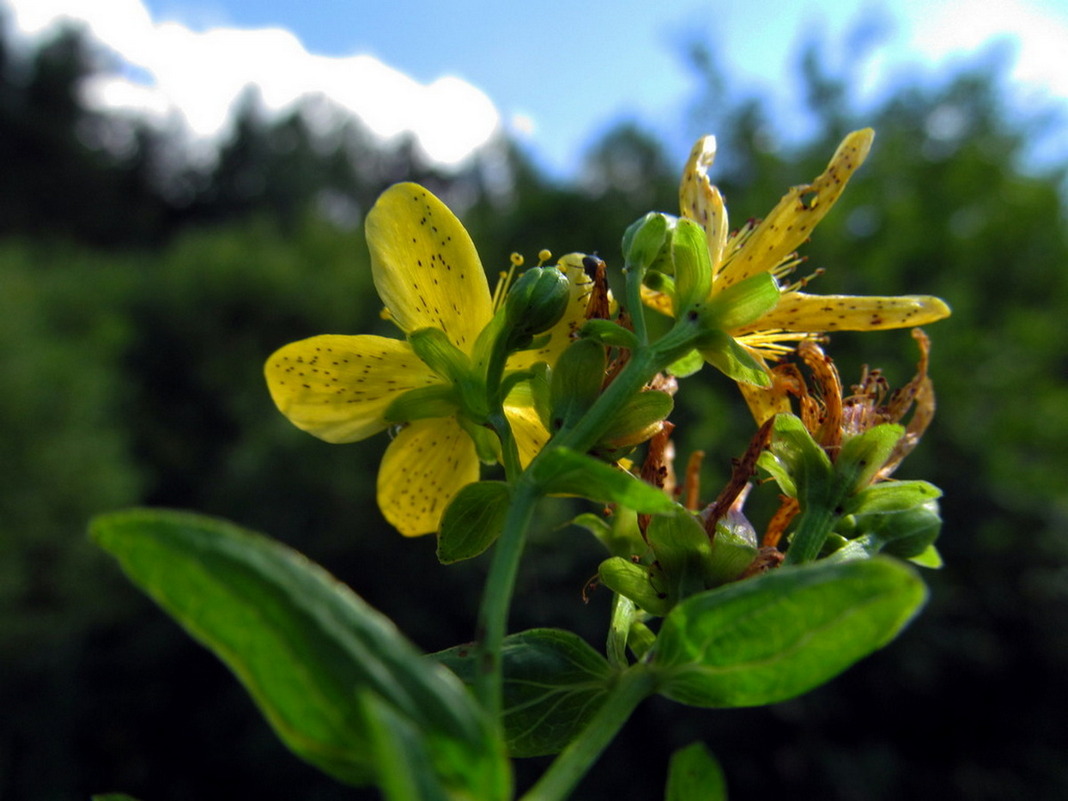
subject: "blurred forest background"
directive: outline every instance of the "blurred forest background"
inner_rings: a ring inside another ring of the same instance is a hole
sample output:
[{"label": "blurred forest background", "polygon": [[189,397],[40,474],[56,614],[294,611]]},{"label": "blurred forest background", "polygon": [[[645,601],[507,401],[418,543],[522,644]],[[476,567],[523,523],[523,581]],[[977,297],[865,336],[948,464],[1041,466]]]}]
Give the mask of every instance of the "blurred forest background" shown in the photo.
[{"label": "blurred forest background", "polygon": [[[501,140],[460,173],[441,174],[422,161],[413,143],[379,144],[354,121],[318,126],[331,112],[317,101],[283,119],[267,119],[250,93],[216,161],[192,158],[175,137],[124,118],[94,114],[79,104],[79,83],[103,65],[77,32],[67,31],[26,55],[0,40],[0,660],[0,799],[70,801],[117,789],[150,801],[374,798],[335,784],[286,753],[227,670],[135,590],[83,533],[91,514],[138,504],[181,507],[226,517],[279,538],[319,561],[389,616],[422,648],[433,651],[470,639],[484,561],[438,567],[432,539],[403,540],[381,522],[372,493],[384,439],[332,447],[295,430],[273,408],[262,380],[262,361],[276,346],[316,333],[382,332],[361,227],[362,214],[386,185],[401,179],[422,181],[461,213],[491,273],[514,251],[597,252],[617,267],[619,233],[647,209],[675,211],[679,164],[637,122],[621,121],[589,149],[583,173],[567,183],[548,179],[512,144]],[[729,99],[710,44],[695,43],[684,56],[701,88],[679,128],[720,136],[716,174],[736,222],[767,212],[786,188],[818,175],[844,132],[871,124],[878,132],[873,154],[805,250],[810,267],[828,267],[812,291],[869,294],[932,293],[949,300],[955,316],[929,328],[940,408],[930,432],[898,475],[926,478],[944,488],[943,570],[924,573],[933,591],[929,607],[899,640],[828,686],[797,700],[758,710],[700,711],[658,701],[646,702],[579,791],[581,799],[659,799],[667,754],[697,738],[722,760],[735,799],[1068,799],[1068,530],[1068,396],[1064,328],[1068,307],[1067,165],[1027,166],[1027,144],[1063,120],[1038,107],[1031,116],[1006,113],[1004,62],[983,56],[934,82],[917,80],[858,116],[854,76],[833,71],[814,41],[796,65],[809,115],[805,141],[783,148],[764,98]],[[590,537],[547,520],[524,564],[513,626],[556,625],[576,628],[599,646],[607,617],[606,592],[583,604],[582,589],[602,555]],[[717,488],[753,427],[728,384],[705,372],[684,385],[677,414],[679,451],[705,450],[704,486]],[[875,335],[837,335],[830,346],[848,383],[866,362],[884,367],[895,386],[911,377],[916,355],[907,331]]]}]

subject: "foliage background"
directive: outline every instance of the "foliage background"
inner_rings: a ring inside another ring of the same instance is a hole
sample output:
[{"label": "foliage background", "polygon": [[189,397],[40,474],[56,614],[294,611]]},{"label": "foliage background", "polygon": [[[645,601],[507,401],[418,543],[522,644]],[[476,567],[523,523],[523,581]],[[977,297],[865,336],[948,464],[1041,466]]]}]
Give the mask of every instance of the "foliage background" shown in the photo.
[{"label": "foliage background", "polygon": [[[618,236],[628,222],[651,208],[673,211],[679,166],[637,121],[622,121],[590,147],[583,174],[564,184],[544,177],[512,144],[502,141],[461,174],[442,175],[421,162],[411,143],[379,146],[356,123],[317,133],[300,113],[268,123],[251,94],[216,164],[200,167],[186,159],[172,134],[88,113],[77,101],[78,81],[99,66],[75,31],[22,58],[0,46],[0,557],[0,798],[57,801],[118,789],[146,799],[368,799],[329,781],[285,752],[227,672],[130,586],[83,535],[90,514],[135,504],[183,507],[230,518],[295,546],[342,578],[428,651],[469,640],[484,561],[440,568],[430,540],[405,541],[386,528],[374,505],[373,482],[384,439],[335,448],[301,434],[274,411],[262,381],[262,360],[277,346],[312,333],[386,332],[370,280],[359,218],[379,191],[397,179],[421,180],[460,210],[491,272],[506,265],[509,251],[595,251],[618,266]],[[860,114],[851,76],[829,72],[814,43],[798,65],[808,105],[810,134],[786,149],[761,97],[728,97],[708,46],[696,43],[687,57],[703,90],[678,125],[720,136],[718,175],[736,221],[765,213],[786,187],[817,175],[843,132],[869,124],[878,130],[874,153],[805,251],[810,265],[830,268],[814,287],[819,292],[939,294],[954,307],[954,317],[929,329],[941,414],[900,475],[927,478],[945,489],[944,570],[927,574],[933,594],[929,609],[895,644],[815,693],[768,709],[709,712],[654,701],[644,705],[580,790],[580,798],[659,798],[668,753],[700,738],[722,759],[734,798],[1021,799],[1068,797],[1064,726],[1068,664],[1068,492],[1068,392],[1062,330],[1068,303],[1065,165],[1029,168],[1022,157],[1055,118],[1007,112],[1003,64],[989,55],[933,83],[917,81]],[[602,554],[588,537],[559,523],[547,518],[524,566],[512,627],[569,625],[599,644],[607,614],[606,594],[581,595]],[[679,451],[706,450],[703,479],[711,497],[752,428],[733,390],[710,375],[684,384],[677,414]],[[848,380],[865,363],[883,366],[895,385],[910,378],[915,356],[908,333],[835,337],[831,349]],[[520,764],[521,783],[538,768]]]}]

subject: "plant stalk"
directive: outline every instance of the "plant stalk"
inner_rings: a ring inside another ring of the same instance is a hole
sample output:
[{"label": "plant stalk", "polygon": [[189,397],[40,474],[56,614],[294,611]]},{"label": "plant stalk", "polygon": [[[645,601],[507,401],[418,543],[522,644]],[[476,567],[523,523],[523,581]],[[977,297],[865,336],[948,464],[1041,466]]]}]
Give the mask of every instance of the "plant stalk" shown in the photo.
[{"label": "plant stalk", "polygon": [[639,704],[655,690],[656,677],[645,664],[637,664],[622,673],[603,704],[582,732],[563,750],[533,787],[519,801],[561,801],[567,797],[611,742]]}]

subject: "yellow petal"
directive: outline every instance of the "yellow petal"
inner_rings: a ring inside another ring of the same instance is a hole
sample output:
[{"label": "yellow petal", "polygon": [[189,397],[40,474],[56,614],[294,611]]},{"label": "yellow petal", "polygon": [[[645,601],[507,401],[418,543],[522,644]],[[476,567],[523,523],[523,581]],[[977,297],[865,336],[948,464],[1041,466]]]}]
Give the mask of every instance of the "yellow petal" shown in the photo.
[{"label": "yellow petal", "polygon": [[458,219],[438,198],[417,184],[405,183],[392,186],[383,193],[367,216],[366,229],[374,282],[380,296],[399,326],[407,333],[427,326],[442,329],[460,349],[469,354],[479,333],[491,319],[492,311],[487,279],[472,240]]},{"label": "yellow petal", "polygon": [[743,382],[739,382],[737,385],[743,396],[754,419],[759,426],[776,414],[792,412],[788,395],[778,386],[773,382],[772,386],[766,388]]},{"label": "yellow petal", "polygon": [[560,354],[575,339],[578,331],[586,321],[586,309],[594,283],[593,279],[587,274],[577,259],[565,257],[558,264],[559,269],[564,272],[568,279],[570,287],[570,296],[567,308],[561,320],[548,332],[549,338],[548,342],[540,348],[516,353],[508,361],[507,366],[508,370],[520,370],[528,368],[535,363],[544,361],[553,366]]},{"label": "yellow petal", "polygon": [[754,331],[774,329],[790,332],[809,332],[881,330],[923,325],[945,318],[950,314],[950,309],[940,298],[929,296],[867,296],[813,295],[797,292],[788,292],[783,294],[777,306],[771,311],[743,329],[733,333],[737,336]]},{"label": "yellow petal", "polygon": [[370,335],[353,336],[322,335],[289,344],[275,352],[266,362],[265,373],[270,394],[279,410],[299,428],[331,443],[353,442],[366,438],[386,428],[389,424],[383,417],[384,410],[403,391],[442,382],[414,353],[407,342]]},{"label": "yellow petal", "polygon": [[722,262],[728,235],[728,216],[721,193],[711,182],[708,173],[716,152],[716,140],[714,136],[705,136],[698,140],[691,152],[680,185],[680,214],[698,223],[704,229],[714,273],[718,270]]},{"label": "yellow petal", "polygon": [[778,265],[807,239],[812,230],[836,202],[853,172],[862,164],[870,149],[875,134],[870,128],[848,134],[832,158],[826,170],[810,184],[792,188],[743,243],[727,264],[717,282],[721,289],[758,273],[770,271]]},{"label": "yellow petal", "polygon": [[389,445],[382,460],[377,481],[377,500],[384,517],[404,536],[415,536],[437,532],[444,509],[461,488],[479,479],[479,464],[474,444],[455,419],[450,417],[415,421],[402,429]]},{"label": "yellow petal", "polygon": [[549,438],[549,434],[543,425],[539,416],[532,406],[511,405],[506,401],[504,409],[517,444],[521,465],[525,468],[534,457],[544,446]]},{"label": "yellow petal", "polygon": [[660,313],[670,317],[674,317],[673,301],[669,294],[654,290],[642,285],[640,288],[642,304]]}]

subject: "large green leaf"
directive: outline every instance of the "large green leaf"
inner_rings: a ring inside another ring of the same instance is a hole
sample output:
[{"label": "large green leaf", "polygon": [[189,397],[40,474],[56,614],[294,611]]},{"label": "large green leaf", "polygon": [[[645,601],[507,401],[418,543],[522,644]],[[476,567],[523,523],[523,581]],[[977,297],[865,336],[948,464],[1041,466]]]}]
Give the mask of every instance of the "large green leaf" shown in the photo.
[{"label": "large green leaf", "polygon": [[93,539],[118,559],[127,576],[172,615],[191,635],[217,654],[239,678],[285,744],[295,753],[343,782],[358,785],[374,782],[380,773],[373,756],[381,741],[367,717],[368,697],[419,732],[441,783],[457,798],[497,799],[509,796],[510,779],[502,745],[464,687],[447,671],[429,664],[389,621],[319,567],[283,545],[223,521],[185,513],[156,510],[132,510],[97,517],[90,526]]},{"label": "large green leaf", "polygon": [[664,672],[660,693],[684,704],[706,707],[740,707],[770,704],[797,696],[822,684],[893,639],[926,600],[926,588],[913,569],[900,562],[882,557],[869,560],[783,568],[686,599],[667,614],[656,643],[653,664]]},{"label": "large green leaf", "polygon": [[[506,637],[502,651],[503,683],[503,723],[509,751],[513,756],[526,757],[558,753],[583,729],[604,701],[615,675],[605,658],[574,633],[556,629],[533,629]],[[472,646],[458,646],[431,656],[446,665],[466,682],[473,683],[476,667],[475,652]]]}]

